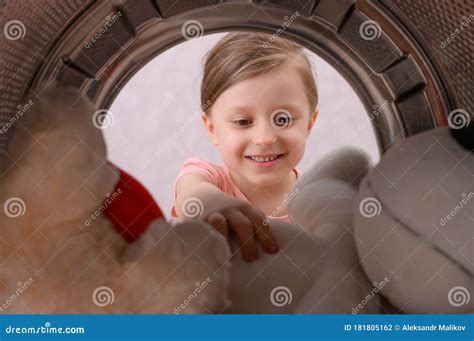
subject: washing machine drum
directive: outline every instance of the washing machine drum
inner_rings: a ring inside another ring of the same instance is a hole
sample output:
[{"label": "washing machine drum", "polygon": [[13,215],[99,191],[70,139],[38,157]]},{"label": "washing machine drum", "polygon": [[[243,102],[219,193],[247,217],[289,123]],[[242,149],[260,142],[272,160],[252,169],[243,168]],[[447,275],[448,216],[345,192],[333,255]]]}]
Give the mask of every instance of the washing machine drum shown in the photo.
[{"label": "washing machine drum", "polygon": [[399,139],[446,123],[450,113],[455,109],[469,115],[473,112],[474,103],[472,90],[474,43],[474,31],[466,29],[473,19],[474,3],[461,0],[443,2],[436,6],[427,1],[397,1],[383,0],[376,2],[337,0],[311,0],[302,5],[297,1],[269,0],[212,1],[126,0],[122,1],[54,0],[39,5],[29,2],[2,0],[0,4],[0,21],[3,32],[0,42],[0,111],[0,149],[4,153],[10,135],[24,107],[26,96],[41,97],[40,90],[44,84],[53,80],[76,87],[89,96],[98,107],[107,108],[130,77],[151,59],[166,49],[187,39],[211,33],[237,29],[265,31],[295,40],[331,63],[350,83],[370,113],[383,104],[383,111],[372,116],[375,133],[382,151]]}]

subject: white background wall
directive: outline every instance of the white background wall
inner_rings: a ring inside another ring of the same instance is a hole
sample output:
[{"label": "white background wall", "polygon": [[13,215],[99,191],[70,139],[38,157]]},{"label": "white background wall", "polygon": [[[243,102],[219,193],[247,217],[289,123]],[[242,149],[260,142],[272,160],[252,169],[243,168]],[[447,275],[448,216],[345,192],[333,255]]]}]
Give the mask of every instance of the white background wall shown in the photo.
[{"label": "white background wall", "polygon": [[[208,138],[201,121],[199,107],[199,90],[202,71],[202,57],[224,34],[220,33],[189,40],[161,54],[145,66],[131,79],[118,96],[110,109],[114,120],[104,131],[110,160],[134,176],[145,185],[159,204],[166,217],[170,219],[170,209],[173,203],[174,183],[182,163],[186,158],[196,156],[215,163],[222,163],[218,151]],[[303,172],[326,153],[346,145],[358,146],[366,150],[374,160],[378,160],[378,148],[365,109],[347,82],[326,62],[311,52],[307,51],[315,70],[320,99],[319,116],[307,144],[306,154],[298,166]]]}]

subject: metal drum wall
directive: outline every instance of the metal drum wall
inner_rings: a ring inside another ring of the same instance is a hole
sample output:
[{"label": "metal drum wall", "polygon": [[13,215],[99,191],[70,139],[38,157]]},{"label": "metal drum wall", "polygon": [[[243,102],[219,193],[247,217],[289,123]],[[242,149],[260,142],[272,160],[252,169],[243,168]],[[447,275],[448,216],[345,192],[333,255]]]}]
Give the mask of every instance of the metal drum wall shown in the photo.
[{"label": "metal drum wall", "polygon": [[[25,106],[26,96],[41,101],[41,88],[52,80],[79,88],[100,107],[107,108],[124,85],[144,64],[165,50],[184,41],[186,25],[197,24],[203,34],[234,30],[252,30],[276,33],[299,42],[332,64],[348,81],[361,99],[369,113],[383,102],[388,103],[373,120],[373,125],[381,150],[385,150],[398,139],[447,123],[448,114],[457,109],[466,115],[472,115],[474,107],[472,84],[473,79],[474,31],[468,27],[474,19],[474,2],[467,0],[444,1],[414,0],[381,1],[331,0],[252,0],[197,0],[191,1],[151,0],[93,1],[89,0],[11,1],[0,0],[0,26],[4,29],[0,39],[0,150],[4,159],[8,139]],[[284,24],[294,17],[290,25]]]}]

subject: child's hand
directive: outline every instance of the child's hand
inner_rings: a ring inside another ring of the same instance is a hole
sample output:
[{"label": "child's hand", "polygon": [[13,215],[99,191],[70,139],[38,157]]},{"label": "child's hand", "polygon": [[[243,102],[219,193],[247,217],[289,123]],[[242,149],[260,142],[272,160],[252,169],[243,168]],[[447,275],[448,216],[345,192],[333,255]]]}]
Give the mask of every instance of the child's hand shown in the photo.
[{"label": "child's hand", "polygon": [[230,231],[234,231],[240,242],[243,258],[248,262],[258,259],[258,253],[255,238],[255,234],[265,252],[270,253],[277,253],[278,247],[274,238],[269,229],[268,223],[264,223],[267,219],[264,213],[257,209],[249,203],[227,196],[221,198],[215,206],[207,210],[202,219],[210,224],[230,242],[229,235]]}]

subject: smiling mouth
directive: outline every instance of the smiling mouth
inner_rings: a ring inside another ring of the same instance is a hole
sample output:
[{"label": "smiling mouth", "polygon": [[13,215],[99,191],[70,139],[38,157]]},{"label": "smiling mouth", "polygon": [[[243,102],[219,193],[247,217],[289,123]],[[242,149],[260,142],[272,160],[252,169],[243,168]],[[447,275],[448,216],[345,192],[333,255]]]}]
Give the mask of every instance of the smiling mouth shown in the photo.
[{"label": "smiling mouth", "polygon": [[274,161],[283,157],[286,154],[273,154],[275,155],[261,156],[245,156],[245,158],[247,158],[253,161],[262,163]]}]

